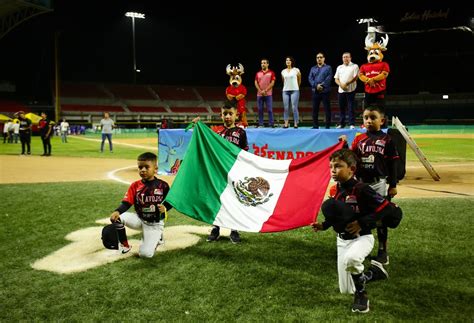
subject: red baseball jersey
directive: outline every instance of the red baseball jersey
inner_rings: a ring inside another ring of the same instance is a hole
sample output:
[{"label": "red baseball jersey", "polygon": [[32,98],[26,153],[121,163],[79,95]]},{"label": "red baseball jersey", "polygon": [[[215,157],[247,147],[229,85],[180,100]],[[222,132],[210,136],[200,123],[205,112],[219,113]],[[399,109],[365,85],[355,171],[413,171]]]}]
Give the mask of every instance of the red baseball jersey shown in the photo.
[{"label": "red baseball jersey", "polygon": [[139,218],[148,222],[157,222],[161,219],[158,205],[163,203],[164,200],[169,191],[169,185],[165,182],[155,177],[153,180],[149,181],[138,180],[131,184],[122,201],[134,205],[135,210]]}]

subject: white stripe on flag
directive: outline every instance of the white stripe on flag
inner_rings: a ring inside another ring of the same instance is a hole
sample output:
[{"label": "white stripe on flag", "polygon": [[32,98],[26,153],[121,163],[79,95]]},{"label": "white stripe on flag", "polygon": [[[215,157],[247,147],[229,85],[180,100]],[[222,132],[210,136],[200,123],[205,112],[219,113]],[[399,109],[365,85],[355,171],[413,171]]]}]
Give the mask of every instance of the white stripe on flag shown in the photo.
[{"label": "white stripe on flag", "polygon": [[[272,215],[288,175],[288,170],[291,160],[275,160],[262,158],[243,150],[238,156],[236,161],[232,168],[228,174],[228,183],[220,198],[221,203],[221,207],[215,219],[214,224],[231,229],[240,230],[250,232],[259,232],[264,222]],[[254,206],[247,206],[240,202],[236,195],[232,182],[244,181],[245,177],[262,177],[270,183],[270,193],[273,194],[268,202]]]}]

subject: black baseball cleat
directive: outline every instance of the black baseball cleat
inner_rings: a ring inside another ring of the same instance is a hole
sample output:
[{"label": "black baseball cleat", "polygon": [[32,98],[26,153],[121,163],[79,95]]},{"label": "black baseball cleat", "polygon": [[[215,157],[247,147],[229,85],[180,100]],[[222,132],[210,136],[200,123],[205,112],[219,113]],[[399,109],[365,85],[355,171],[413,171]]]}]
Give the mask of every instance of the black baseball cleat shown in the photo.
[{"label": "black baseball cleat", "polygon": [[380,280],[384,280],[388,278],[388,273],[385,269],[381,263],[374,260],[371,260],[371,265],[366,273],[363,274],[366,276],[366,281],[367,283],[373,281]]},{"label": "black baseball cleat", "polygon": [[207,242],[213,242],[218,240],[220,236],[220,231],[219,227],[213,227],[210,234],[207,239]]},{"label": "black baseball cleat", "polygon": [[230,234],[230,241],[234,244],[242,243],[241,242],[240,234],[236,231],[232,230]]},{"label": "black baseball cleat", "polygon": [[356,312],[365,313],[369,312],[369,301],[368,296],[366,291],[358,292],[357,290],[354,294],[354,301],[352,307],[352,312]]},{"label": "black baseball cleat", "polygon": [[387,253],[387,251],[379,249],[377,255],[375,256],[371,256],[370,259],[373,260],[374,260],[382,264],[383,265],[388,265],[389,263],[389,257]]}]

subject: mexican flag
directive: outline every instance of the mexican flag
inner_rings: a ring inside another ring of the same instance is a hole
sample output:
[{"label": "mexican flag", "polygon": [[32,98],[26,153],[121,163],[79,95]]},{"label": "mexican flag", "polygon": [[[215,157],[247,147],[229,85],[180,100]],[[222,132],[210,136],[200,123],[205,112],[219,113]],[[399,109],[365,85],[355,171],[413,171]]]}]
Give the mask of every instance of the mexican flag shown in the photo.
[{"label": "mexican flag", "polygon": [[283,231],[309,225],[316,219],[330,179],[329,156],[335,151],[342,148],[342,142],[310,156],[293,160],[276,160],[259,157],[243,150],[222,138],[201,122],[198,122],[194,128],[193,135],[184,159],[166,199],[174,207],[183,214],[206,223],[246,232],[272,232]]}]

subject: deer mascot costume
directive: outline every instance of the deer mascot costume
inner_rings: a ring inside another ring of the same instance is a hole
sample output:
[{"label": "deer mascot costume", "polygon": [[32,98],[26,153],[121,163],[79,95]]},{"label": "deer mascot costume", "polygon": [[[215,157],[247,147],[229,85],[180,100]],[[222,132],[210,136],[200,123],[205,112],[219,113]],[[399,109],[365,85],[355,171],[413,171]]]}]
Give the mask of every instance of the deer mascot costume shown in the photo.
[{"label": "deer mascot costume", "polygon": [[226,89],[226,95],[227,99],[231,101],[235,99],[237,102],[237,108],[239,119],[241,125],[246,128],[248,124],[246,116],[246,102],[245,98],[247,94],[247,89],[242,83],[242,79],[241,75],[244,73],[244,69],[243,65],[239,63],[238,67],[233,67],[229,64],[226,68],[226,72],[230,77],[229,81],[230,85]]},{"label": "deer mascot costume", "polygon": [[389,64],[382,61],[384,56],[382,52],[387,49],[388,39],[388,34],[384,39],[382,36],[382,41],[375,42],[375,34],[368,34],[365,39],[365,48],[368,52],[367,58],[368,62],[360,67],[359,74],[359,78],[365,85],[365,101],[366,105],[376,104],[383,108],[384,108],[384,101],[386,90],[386,79],[390,71]]}]

